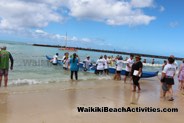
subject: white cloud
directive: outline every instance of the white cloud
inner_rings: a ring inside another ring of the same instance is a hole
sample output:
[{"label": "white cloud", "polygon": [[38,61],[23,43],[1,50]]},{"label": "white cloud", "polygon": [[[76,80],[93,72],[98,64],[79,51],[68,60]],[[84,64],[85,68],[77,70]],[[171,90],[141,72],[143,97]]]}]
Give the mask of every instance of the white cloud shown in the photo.
[{"label": "white cloud", "polygon": [[[61,35],[62,34],[53,34],[43,31],[43,28],[48,26],[52,22],[58,23],[63,22],[66,18],[70,17],[75,18],[80,20],[87,19],[104,23],[108,25],[127,25],[131,26],[142,25],[148,25],[152,21],[157,18],[154,16],[148,15],[144,13],[143,8],[148,8],[153,6],[153,0],[0,0],[0,32],[15,34],[24,35],[31,37],[56,41],[64,41],[66,37],[65,38],[65,34]],[[100,39],[94,38],[79,38],[76,36],[68,36],[68,42],[81,42],[85,44],[89,43],[89,44],[93,43],[111,45]]]},{"label": "white cloud", "polygon": [[154,0],[131,0],[131,5],[134,7],[139,8],[152,7],[153,7],[153,4]]},{"label": "white cloud", "polygon": [[[79,19],[86,19],[103,22],[109,25],[146,25],[153,21],[156,17],[144,14],[141,8],[150,7],[153,5],[153,0],[133,0],[129,1],[121,0],[28,0],[0,0],[0,29],[5,31],[8,30],[15,31],[19,31],[36,28],[42,28],[48,26],[49,23],[54,22],[60,23],[64,20],[66,16],[70,16]],[[65,12],[65,16],[61,14]]]},{"label": "white cloud", "polygon": [[153,0],[142,0],[139,2],[135,2],[135,0],[133,0],[130,2],[121,1],[113,0],[69,0],[68,5],[68,7],[70,11],[70,15],[77,18],[78,19],[88,19],[97,21],[104,22],[109,25],[128,25],[132,26],[137,25],[146,25],[150,23],[152,21],[156,19],[156,17],[147,15],[146,16],[140,8],[151,7],[153,4]]},{"label": "white cloud", "polygon": [[0,25],[0,29],[3,30],[23,30],[31,28],[41,28],[46,26],[51,22],[59,22],[63,19],[62,18],[58,13],[56,13],[54,9],[47,4],[32,2],[27,2],[23,0],[1,0],[0,3],[0,19],[1,17]]}]

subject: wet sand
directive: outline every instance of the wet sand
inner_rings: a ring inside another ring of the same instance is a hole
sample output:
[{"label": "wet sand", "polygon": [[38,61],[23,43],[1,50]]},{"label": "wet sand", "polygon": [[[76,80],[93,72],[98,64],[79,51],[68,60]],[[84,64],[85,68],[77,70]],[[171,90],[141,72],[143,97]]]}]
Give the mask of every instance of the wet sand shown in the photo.
[{"label": "wet sand", "polygon": [[[142,89],[141,93],[131,92],[131,83],[125,84],[121,81],[105,80],[92,80],[86,81],[68,82],[64,84],[60,83],[46,84],[41,85],[21,86],[17,86],[5,88],[0,88],[0,123],[66,123],[123,123],[121,122],[130,123],[183,123],[184,109],[184,95],[181,94],[178,89],[178,81],[175,82],[174,91],[174,96],[175,100],[172,102],[166,100],[160,97],[160,83],[157,77],[153,78],[140,80],[141,85]],[[114,108],[127,107],[137,107],[170,108],[178,108],[179,112],[175,113],[109,113],[80,113],[76,110],[78,106],[83,107],[103,107],[105,106]]]}]

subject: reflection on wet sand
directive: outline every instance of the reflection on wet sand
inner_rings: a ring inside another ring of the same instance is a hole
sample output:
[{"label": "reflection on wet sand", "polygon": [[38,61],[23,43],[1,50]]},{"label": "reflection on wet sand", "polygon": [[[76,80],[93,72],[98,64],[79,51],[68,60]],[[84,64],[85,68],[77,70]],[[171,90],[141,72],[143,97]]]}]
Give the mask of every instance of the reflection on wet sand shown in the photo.
[{"label": "reflection on wet sand", "polygon": [[[167,101],[160,98],[160,85],[157,79],[153,78],[148,80],[146,79],[140,81],[142,89],[141,93],[133,92],[131,90],[131,83],[125,84],[121,81],[105,80],[73,81],[67,82],[63,84],[57,83],[42,85],[31,86],[9,87],[7,91],[0,88],[0,123],[14,123],[16,120],[16,123],[57,123],[61,122],[66,123],[95,123],[93,122],[102,123],[123,122],[130,123],[161,123],[165,122],[170,123],[176,122],[177,123],[183,123],[182,118],[184,114],[184,108],[183,106],[184,96],[179,93],[176,88],[174,88],[175,96],[175,100],[172,102]],[[152,113],[139,112],[125,113],[80,113],[76,110],[78,106],[87,107],[101,107],[106,106],[110,108],[133,107],[137,107],[170,108],[178,108],[180,112],[174,113],[160,113],[156,112]]]},{"label": "reflection on wet sand", "polygon": [[140,93],[132,92],[131,91],[131,96],[130,100],[131,98],[130,104],[137,105],[138,105],[138,102],[140,97]]},{"label": "reflection on wet sand", "polygon": [[0,123],[6,123],[7,119],[8,105],[8,93],[4,92],[6,93],[0,93]]}]

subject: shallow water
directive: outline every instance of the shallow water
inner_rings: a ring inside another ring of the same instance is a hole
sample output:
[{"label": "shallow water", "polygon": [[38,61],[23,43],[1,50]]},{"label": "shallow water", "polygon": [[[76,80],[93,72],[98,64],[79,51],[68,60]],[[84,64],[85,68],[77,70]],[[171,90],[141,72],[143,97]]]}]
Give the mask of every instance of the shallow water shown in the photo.
[{"label": "shallow water", "polygon": [[[6,42],[0,41],[0,46],[7,46],[7,50],[11,52],[13,57],[14,57],[14,70],[9,72],[9,86],[22,85],[42,84],[43,83],[64,83],[70,80],[69,76],[70,72],[68,71],[64,71],[61,66],[54,66],[47,61],[45,57],[47,55],[52,57],[55,53],[59,53],[59,56],[61,59],[65,51],[62,51],[57,48],[40,47],[32,46],[31,44],[21,43],[10,42]],[[105,55],[104,53],[85,51],[80,51],[80,50],[76,52],[79,56],[81,60],[84,60],[87,55],[91,55],[91,60],[95,62],[99,56],[104,55]],[[79,72],[79,79],[82,80],[87,80],[108,79],[111,77],[101,76],[103,77],[98,77],[94,74],[90,73]],[[161,71],[161,67],[144,66],[144,71]],[[155,59],[155,63],[160,63],[164,60],[162,59]],[[109,54],[105,54],[109,56],[116,56],[116,54]],[[124,55],[123,55],[124,60],[128,56]],[[68,53],[73,54],[73,51]],[[146,58],[149,59],[151,58]]]}]

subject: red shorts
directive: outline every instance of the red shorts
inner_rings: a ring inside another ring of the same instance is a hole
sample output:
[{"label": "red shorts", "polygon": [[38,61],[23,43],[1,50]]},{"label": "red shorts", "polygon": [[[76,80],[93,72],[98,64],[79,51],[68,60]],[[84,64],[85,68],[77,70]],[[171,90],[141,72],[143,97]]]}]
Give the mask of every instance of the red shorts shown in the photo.
[{"label": "red shorts", "polygon": [[0,76],[4,76],[2,75],[7,76],[8,74],[8,69],[0,69]]}]

